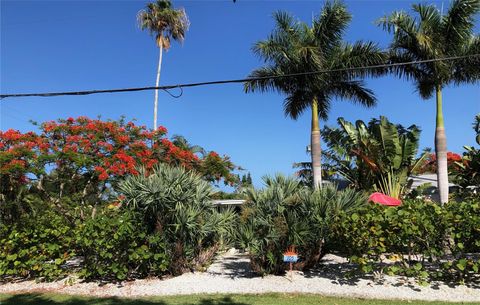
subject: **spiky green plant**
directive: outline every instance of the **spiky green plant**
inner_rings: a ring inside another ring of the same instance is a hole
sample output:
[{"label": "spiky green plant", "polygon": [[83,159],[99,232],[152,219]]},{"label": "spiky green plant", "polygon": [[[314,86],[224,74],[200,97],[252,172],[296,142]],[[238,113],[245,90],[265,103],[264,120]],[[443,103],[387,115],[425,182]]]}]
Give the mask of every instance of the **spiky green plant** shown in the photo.
[{"label": "spiky green plant", "polygon": [[140,168],[138,175],[128,177],[118,185],[118,191],[125,196],[124,201],[128,207],[142,212],[152,231],[165,236],[172,252],[172,257],[176,259],[170,268],[172,273],[178,274],[197,265],[201,265],[211,258],[219,244],[220,240],[232,235],[235,215],[231,211],[217,212],[209,198],[215,193],[210,184],[205,181],[195,173],[179,167],[172,167],[165,164],[159,164],[149,173]]},{"label": "spiky green plant", "polygon": [[335,187],[327,185],[320,189],[314,190],[304,186],[294,178],[278,175],[274,177],[264,177],[265,188],[258,190],[251,188],[245,191],[247,198],[247,202],[242,208],[238,233],[239,243],[250,253],[252,268],[257,272],[263,274],[270,273],[279,274],[283,273],[287,265],[283,263],[283,254],[290,246],[294,245],[302,260],[294,266],[299,269],[307,269],[316,264],[325,252],[324,245],[328,235],[329,228],[334,216],[340,210],[352,210],[366,203],[366,198],[360,193],[351,190],[337,191]]}]

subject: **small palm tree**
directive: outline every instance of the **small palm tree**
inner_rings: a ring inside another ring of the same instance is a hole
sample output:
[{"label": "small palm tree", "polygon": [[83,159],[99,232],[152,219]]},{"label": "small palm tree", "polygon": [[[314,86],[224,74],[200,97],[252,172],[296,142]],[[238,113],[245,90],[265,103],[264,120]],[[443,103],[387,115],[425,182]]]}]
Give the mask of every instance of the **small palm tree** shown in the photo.
[{"label": "small palm tree", "polygon": [[186,138],[180,135],[173,135],[172,138],[172,143],[176,146],[183,150],[192,152],[192,153],[196,154],[198,153],[205,157],[206,153],[205,149],[198,145],[194,145],[190,144]]},{"label": "small palm tree", "polygon": [[[173,9],[170,0],[158,0],[157,2],[148,4],[145,10],[140,11],[137,17],[140,26],[142,30],[146,29],[153,35],[155,35],[156,43],[159,48],[159,59],[156,80],[156,87],[159,86],[161,66],[162,64],[163,49],[168,50],[171,44],[171,39],[175,40],[182,43],[189,26],[189,21],[184,9]],[[154,109],[154,122],[153,126],[155,131],[157,127],[158,89],[155,90]]]},{"label": "small palm tree", "polygon": [[473,128],[476,133],[476,141],[480,146],[480,114],[477,114],[475,117],[474,123],[473,124]]},{"label": "small palm tree", "polygon": [[442,89],[450,84],[457,85],[464,83],[473,83],[480,80],[480,36],[473,33],[474,27],[474,17],[480,10],[480,0],[454,0],[445,16],[433,5],[417,4],[413,6],[413,11],[419,15],[418,19],[404,12],[395,12],[390,15],[379,20],[384,29],[393,34],[393,40],[391,44],[390,61],[393,63],[435,59],[459,56],[467,58],[456,60],[431,62],[418,65],[399,66],[393,67],[392,72],[398,76],[414,81],[417,89],[422,98],[427,99],[436,93],[436,120],[435,149],[437,157],[437,177],[441,203],[448,203],[448,190],[447,147],[442,106]]},{"label": "small palm tree", "polygon": [[[322,179],[321,172],[321,152],[319,118],[326,119],[332,102],[335,98],[345,99],[367,107],[375,106],[376,99],[372,91],[366,88],[364,82],[357,78],[366,74],[377,75],[383,72],[381,69],[310,74],[308,72],[323,70],[331,70],[370,65],[376,65],[384,62],[386,57],[374,43],[361,41],[351,44],[341,41],[345,30],[351,19],[351,15],[347,11],[345,5],[339,2],[327,2],[321,11],[320,15],[314,19],[311,26],[299,21],[294,20],[292,16],[284,12],[275,13],[276,28],[268,39],[256,43],[252,50],[268,65],[255,70],[249,76],[253,78],[262,77],[245,83],[245,92],[264,91],[278,91],[285,94],[284,109],[286,116],[296,119],[308,109],[312,109],[311,128],[311,155],[313,167],[313,183],[315,188],[320,187]],[[294,77],[281,77],[287,74],[302,74]]]}]

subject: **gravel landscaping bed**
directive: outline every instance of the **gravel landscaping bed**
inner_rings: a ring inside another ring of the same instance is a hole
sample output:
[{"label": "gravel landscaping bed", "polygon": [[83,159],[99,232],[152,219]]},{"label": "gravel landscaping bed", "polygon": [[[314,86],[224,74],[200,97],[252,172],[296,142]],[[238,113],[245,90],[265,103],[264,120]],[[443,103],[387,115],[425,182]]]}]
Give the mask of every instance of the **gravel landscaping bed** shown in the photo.
[{"label": "gravel landscaping bed", "polygon": [[350,267],[345,259],[334,255],[325,255],[320,268],[309,272],[295,272],[286,276],[272,276],[258,277],[250,271],[248,258],[245,254],[229,251],[216,259],[206,272],[198,273],[188,273],[181,276],[163,280],[157,279],[138,280],[119,284],[110,284],[86,283],[78,280],[71,284],[66,280],[49,283],[36,283],[32,281],[25,281],[0,285],[0,293],[20,293],[43,292],[74,294],[93,296],[108,296],[131,297],[188,294],[225,293],[266,293],[270,292],[311,293],[334,296],[385,299],[419,300],[465,302],[480,302],[480,287],[463,285],[451,286],[441,283],[433,283],[427,287],[417,285],[414,280],[400,277],[384,276],[380,278],[362,277],[346,279],[343,273]]}]

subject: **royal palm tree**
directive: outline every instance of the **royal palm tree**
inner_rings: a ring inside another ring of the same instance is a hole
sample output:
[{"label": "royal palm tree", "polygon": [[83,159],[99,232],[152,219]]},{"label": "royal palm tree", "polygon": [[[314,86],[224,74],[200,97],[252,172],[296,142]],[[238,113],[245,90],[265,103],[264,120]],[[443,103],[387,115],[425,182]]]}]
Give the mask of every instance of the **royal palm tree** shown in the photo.
[{"label": "royal palm tree", "polygon": [[413,65],[397,66],[392,68],[392,72],[398,76],[414,81],[417,90],[422,98],[427,99],[436,94],[436,117],[435,150],[437,158],[437,177],[441,204],[448,202],[448,186],[447,147],[442,106],[442,89],[451,84],[473,83],[479,80],[480,74],[480,36],[474,34],[474,17],[480,10],[480,0],[454,0],[445,16],[433,5],[417,4],[413,6],[413,11],[418,14],[418,19],[404,12],[394,12],[390,15],[379,20],[379,24],[386,30],[394,35],[390,48],[390,61],[394,63],[438,59],[450,57],[462,57],[456,60],[445,60]]},{"label": "royal palm tree", "polygon": [[[138,17],[139,24],[142,30],[147,29],[151,34],[155,36],[156,43],[159,48],[159,58],[156,79],[156,87],[159,86],[161,67],[162,63],[163,50],[169,50],[171,43],[171,39],[182,43],[189,26],[189,21],[184,9],[173,9],[171,2],[168,0],[158,0],[157,2],[148,4],[145,9],[139,12]],[[154,107],[154,122],[153,126],[155,131],[157,127],[158,89],[155,90]]]},{"label": "royal palm tree", "polygon": [[[255,44],[253,50],[261,59],[265,61],[266,65],[253,71],[249,77],[261,79],[252,80],[245,83],[245,92],[264,91],[277,91],[285,94],[284,111],[286,116],[296,119],[310,107],[312,111],[311,126],[311,156],[313,167],[313,183],[316,188],[321,187],[321,152],[319,118],[326,119],[332,102],[335,98],[345,99],[364,106],[370,107],[375,105],[376,99],[372,91],[366,88],[364,82],[357,78],[367,74],[376,75],[383,72],[379,69],[375,70],[347,70],[325,73],[307,73],[312,71],[329,70],[335,70],[353,67],[382,64],[385,60],[385,55],[374,43],[361,41],[351,44],[343,42],[342,38],[351,18],[344,4],[340,2],[326,2],[319,15],[313,19],[311,26],[296,20],[290,15],[284,12],[275,13],[276,28],[268,38]],[[301,74],[294,77],[281,77],[288,74]]]}]

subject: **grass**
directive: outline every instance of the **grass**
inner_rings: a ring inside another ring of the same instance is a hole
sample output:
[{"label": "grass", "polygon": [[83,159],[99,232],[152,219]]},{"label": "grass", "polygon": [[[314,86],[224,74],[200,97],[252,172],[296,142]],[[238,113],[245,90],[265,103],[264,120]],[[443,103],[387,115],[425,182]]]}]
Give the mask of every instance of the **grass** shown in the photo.
[{"label": "grass", "polygon": [[54,294],[18,294],[14,295],[0,294],[0,305],[58,305],[62,304],[69,305],[172,305],[176,304],[193,305],[268,305],[274,304],[279,305],[306,305],[310,304],[327,305],[375,305],[386,304],[390,305],[409,304],[414,305],[418,304],[429,305],[440,304],[438,305],[456,304],[460,303],[411,301],[387,300],[375,300],[355,299],[327,297],[311,294],[236,294],[229,295],[212,294],[159,297],[139,298],[135,299],[131,298],[120,298],[116,297],[100,298],[73,296]]}]

